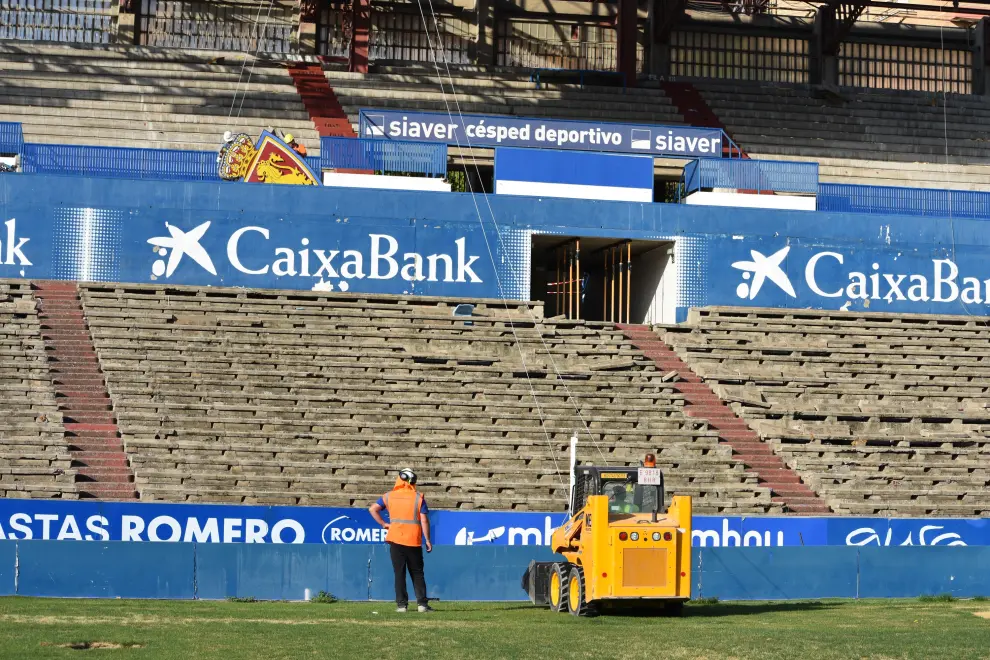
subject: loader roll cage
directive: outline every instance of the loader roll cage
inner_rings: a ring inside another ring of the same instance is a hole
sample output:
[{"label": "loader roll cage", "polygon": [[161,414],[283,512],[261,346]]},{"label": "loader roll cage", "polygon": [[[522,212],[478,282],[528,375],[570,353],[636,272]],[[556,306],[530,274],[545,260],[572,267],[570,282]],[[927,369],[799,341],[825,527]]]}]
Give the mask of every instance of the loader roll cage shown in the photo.
[{"label": "loader roll cage", "polygon": [[664,512],[664,485],[659,486],[638,484],[638,468],[632,467],[609,468],[584,466],[575,468],[575,484],[571,499],[570,515],[574,516],[585,507],[588,497],[594,495],[608,495],[610,513],[621,514]]}]

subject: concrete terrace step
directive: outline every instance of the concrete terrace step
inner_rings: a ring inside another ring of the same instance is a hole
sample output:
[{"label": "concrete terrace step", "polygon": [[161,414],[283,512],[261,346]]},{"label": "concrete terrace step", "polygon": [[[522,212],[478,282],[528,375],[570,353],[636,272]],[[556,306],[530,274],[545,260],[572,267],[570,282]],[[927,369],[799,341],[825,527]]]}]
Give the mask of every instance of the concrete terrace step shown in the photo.
[{"label": "concrete terrace step", "polygon": [[[238,68],[232,69],[223,66],[193,65],[135,62],[99,62],[80,65],[71,60],[42,63],[31,60],[16,60],[0,55],[4,64],[4,75],[14,78],[46,77],[50,74],[91,80],[96,77],[101,79],[105,76],[128,82],[135,80],[146,80],[153,84],[159,80],[201,80],[236,83],[240,77],[243,87],[246,76]],[[266,85],[279,85],[290,84],[285,68],[254,68],[250,79]]]},{"label": "concrete terrace step", "polygon": [[127,463],[124,452],[126,450],[118,437],[101,440],[91,438],[85,441],[73,438],[67,438],[70,449],[76,452],[74,460],[78,460],[84,462],[88,462],[90,456],[97,457],[104,455],[103,454],[116,456],[118,461],[122,460]]},{"label": "concrete terrace step", "polygon": [[80,498],[87,498],[109,500],[127,500],[138,499],[139,493],[133,483],[122,484],[114,483],[90,482],[78,483]]},{"label": "concrete terrace step", "polygon": [[60,412],[67,413],[71,416],[93,413],[99,414],[100,413],[112,411],[112,405],[109,400],[97,399],[83,399],[78,401],[73,400],[69,403],[61,403],[57,404]]},{"label": "concrete terrace step", "polygon": [[108,451],[84,450],[78,452],[73,459],[73,465],[78,468],[83,466],[91,468],[128,468],[128,461],[120,452],[114,451]]},{"label": "concrete terrace step", "polygon": [[104,392],[93,390],[63,390],[59,391],[63,397],[71,401],[79,401],[92,400],[95,402],[106,402],[108,406],[112,404],[111,398]]},{"label": "concrete terrace step", "polygon": [[[286,75],[285,79],[274,82],[270,79],[252,77],[249,88],[245,83],[234,78],[217,77],[205,79],[195,76],[181,79],[177,78],[130,75],[100,74],[98,78],[93,75],[51,72],[11,70],[4,68],[0,74],[7,87],[37,90],[54,88],[60,90],[93,89],[95,80],[99,80],[99,89],[112,93],[125,91],[136,93],[187,93],[191,95],[211,96],[225,93],[238,94],[246,88],[254,93],[283,94],[291,102],[295,91],[290,78]],[[295,102],[300,102],[296,96]]]},{"label": "concrete terrace step", "polygon": [[91,481],[103,483],[107,482],[116,483],[123,483],[132,482],[134,478],[128,466],[124,465],[104,465],[100,466],[88,465],[74,466],[76,474]]},{"label": "concrete terrace step", "polygon": [[[230,126],[230,130],[245,132],[256,132],[272,123],[271,117],[227,116],[213,113],[189,114],[170,113],[150,110],[115,111],[115,121],[125,124],[137,124],[145,130],[176,131],[186,130],[192,134],[209,133],[215,137],[218,125]],[[0,111],[7,121],[18,121],[24,126],[46,126],[57,121],[65,127],[82,128],[93,128],[108,127],[104,108],[64,109],[33,105],[13,105],[0,103]],[[287,112],[285,117],[279,118],[278,125],[282,130],[313,131],[303,113],[292,115]]]},{"label": "concrete terrace step", "polygon": [[249,91],[237,94],[204,96],[182,95],[180,90],[169,93],[162,90],[158,93],[133,90],[123,90],[102,92],[90,89],[67,89],[49,88],[44,93],[29,89],[6,87],[0,87],[0,104],[16,105],[26,99],[41,105],[60,107],[99,107],[124,110],[143,109],[155,109],[154,106],[162,106],[164,112],[169,108],[188,108],[188,112],[197,112],[198,107],[214,109],[214,115],[226,117],[235,107],[241,115],[250,110],[296,112],[305,111],[292,98],[273,98],[272,94]]}]

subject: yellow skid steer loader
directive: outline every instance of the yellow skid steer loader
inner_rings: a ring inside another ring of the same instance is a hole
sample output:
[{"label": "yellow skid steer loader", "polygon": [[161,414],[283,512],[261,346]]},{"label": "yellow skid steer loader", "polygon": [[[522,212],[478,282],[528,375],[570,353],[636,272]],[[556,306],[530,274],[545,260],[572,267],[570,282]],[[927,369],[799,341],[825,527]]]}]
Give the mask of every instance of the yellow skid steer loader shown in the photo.
[{"label": "yellow skid steer loader", "polygon": [[588,616],[603,608],[655,608],[669,614],[679,614],[683,603],[690,598],[692,504],[689,496],[674,496],[665,508],[663,476],[651,454],[640,468],[572,467],[570,519],[553,533],[550,544],[554,552],[563,555],[565,562],[531,562],[521,582],[533,604],[548,605],[555,612],[567,611],[576,616]]}]

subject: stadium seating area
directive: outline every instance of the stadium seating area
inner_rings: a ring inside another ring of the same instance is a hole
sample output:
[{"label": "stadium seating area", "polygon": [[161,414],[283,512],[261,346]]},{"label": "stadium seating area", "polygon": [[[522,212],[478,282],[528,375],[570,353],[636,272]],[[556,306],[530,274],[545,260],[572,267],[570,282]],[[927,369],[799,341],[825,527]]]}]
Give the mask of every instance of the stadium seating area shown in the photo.
[{"label": "stadium seating area", "polygon": [[435,68],[377,67],[375,73],[360,74],[337,71],[325,71],[330,84],[351,121],[356,127],[359,109],[366,107],[396,108],[457,113],[458,109],[465,113],[499,114],[640,123],[683,124],[683,120],[669,99],[658,88],[636,88],[624,89],[620,86],[587,86],[583,88],[578,84],[541,81],[538,88],[529,72],[508,70],[484,71],[461,68],[441,69],[439,80]]},{"label": "stadium seating area", "polygon": [[[397,464],[414,467],[438,508],[560,510],[565,499],[568,438],[578,432],[584,462],[631,466],[646,452],[656,452],[672,492],[693,495],[698,513],[781,513],[781,506],[704,421],[684,415],[684,395],[611,325],[544,319],[539,305],[478,300],[472,318],[453,317],[451,300],[143,286],[83,285],[81,297],[141,500],[361,506],[386,487]],[[986,319],[735,308],[695,309],[685,325],[656,328],[660,335],[837,513],[855,515],[984,515],[990,511],[990,356]],[[3,350],[0,496],[78,498],[76,477],[56,400],[30,283],[4,282],[0,288]]]},{"label": "stadium seating area", "polygon": [[216,151],[226,130],[257,135],[264,127],[273,126],[294,134],[314,156],[319,154],[319,136],[284,65],[241,54],[111,47],[77,47],[19,42],[0,42],[0,118],[22,123],[25,142],[76,144]]},{"label": "stadium seating area", "polygon": [[983,190],[990,190],[990,163],[985,146],[990,134],[985,127],[990,107],[984,98],[966,95],[948,95],[882,90],[843,90],[843,101],[816,97],[810,85],[791,85],[735,81],[697,80],[692,82],[737,142],[753,157],[786,160],[816,160],[821,164],[820,177],[825,182]]},{"label": "stadium seating area", "polygon": [[[452,315],[448,301],[419,297],[376,297],[255,291],[86,285],[82,298],[142,499],[293,504],[364,505],[388,486],[398,465],[413,466],[437,507],[560,511],[566,500],[567,444],[572,432],[581,435],[584,462],[635,465],[646,452],[657,452],[659,464],[670,469],[669,488],[693,495],[700,512],[764,513],[781,508],[704,425],[681,414],[683,401],[657,371],[610,326],[540,319],[540,307],[479,301],[470,325]],[[582,431],[586,422],[598,444]]]},{"label": "stadium seating area", "polygon": [[756,430],[839,514],[984,515],[990,512],[990,331],[985,317],[950,317],[730,308],[694,309],[687,325],[660,329],[666,340]]},{"label": "stadium seating area", "polygon": [[78,494],[60,412],[57,408],[38,317],[36,302],[29,283],[0,281],[0,497],[17,498],[77,498]]},{"label": "stadium seating area", "polygon": [[[259,57],[207,51],[173,51],[147,48],[89,47],[3,41],[0,45],[0,113],[6,121],[20,121],[28,142],[215,150],[226,129],[254,134],[269,125],[295,134],[314,156],[319,154],[319,135],[283,63]],[[810,86],[701,79],[691,81],[717,117],[723,122],[737,143],[753,157],[786,160],[818,160],[822,182],[990,190],[990,162],[982,146],[990,137],[979,121],[990,117],[990,108],[981,97],[881,90],[843,90],[843,99],[819,98]],[[656,83],[645,82],[638,89],[541,81],[537,86],[530,71],[460,67],[441,71],[442,85],[433,66],[379,66],[370,75],[328,69],[326,76],[349,120],[356,126],[359,108],[371,107],[534,116],[681,125],[685,119]]]}]

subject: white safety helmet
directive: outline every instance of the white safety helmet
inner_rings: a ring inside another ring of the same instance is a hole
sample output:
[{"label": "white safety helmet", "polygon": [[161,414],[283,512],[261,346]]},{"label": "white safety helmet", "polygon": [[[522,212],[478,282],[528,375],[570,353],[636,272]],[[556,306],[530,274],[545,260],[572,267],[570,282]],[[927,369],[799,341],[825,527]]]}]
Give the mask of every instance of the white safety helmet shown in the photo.
[{"label": "white safety helmet", "polygon": [[406,482],[412,484],[416,484],[417,478],[416,474],[409,468],[403,468],[399,473],[399,478]]}]

